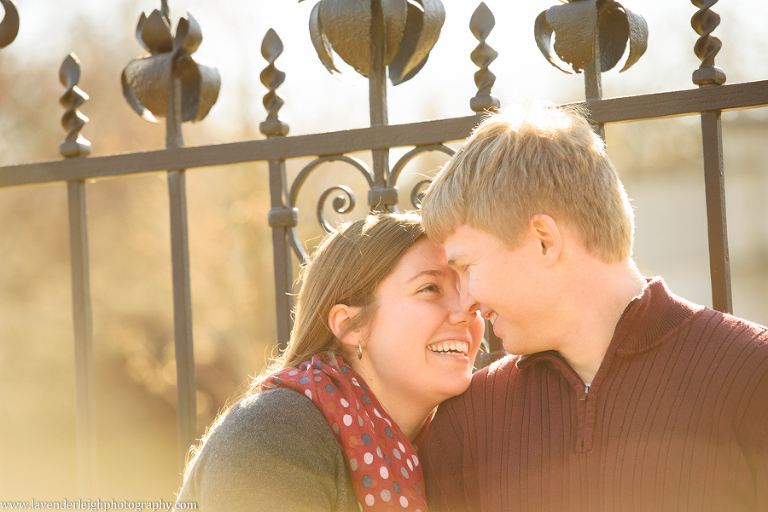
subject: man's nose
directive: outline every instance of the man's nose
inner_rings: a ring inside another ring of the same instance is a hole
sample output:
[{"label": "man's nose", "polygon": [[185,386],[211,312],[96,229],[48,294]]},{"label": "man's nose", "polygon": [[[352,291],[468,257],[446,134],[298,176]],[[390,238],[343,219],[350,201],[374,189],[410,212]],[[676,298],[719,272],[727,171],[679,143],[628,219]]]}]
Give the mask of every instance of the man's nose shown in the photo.
[{"label": "man's nose", "polygon": [[480,309],[480,305],[472,296],[469,292],[469,288],[468,284],[465,279],[460,283],[459,292],[459,307],[461,311],[469,314],[473,314]]}]

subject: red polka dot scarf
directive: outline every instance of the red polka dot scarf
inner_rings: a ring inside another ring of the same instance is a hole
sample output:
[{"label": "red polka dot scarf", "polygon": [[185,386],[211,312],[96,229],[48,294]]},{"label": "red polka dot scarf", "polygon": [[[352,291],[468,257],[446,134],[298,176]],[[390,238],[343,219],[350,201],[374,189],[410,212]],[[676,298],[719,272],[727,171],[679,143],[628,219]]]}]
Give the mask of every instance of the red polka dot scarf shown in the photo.
[{"label": "red polka dot scarf", "polygon": [[311,399],[322,412],[345,453],[347,464],[359,505],[364,511],[427,511],[423,490],[424,486],[422,470],[413,444],[386,412],[362,379],[338,356],[328,353],[314,355],[311,362],[303,362],[299,368],[287,368],[265,379],[260,386],[262,390],[278,387],[287,387],[301,392]]}]

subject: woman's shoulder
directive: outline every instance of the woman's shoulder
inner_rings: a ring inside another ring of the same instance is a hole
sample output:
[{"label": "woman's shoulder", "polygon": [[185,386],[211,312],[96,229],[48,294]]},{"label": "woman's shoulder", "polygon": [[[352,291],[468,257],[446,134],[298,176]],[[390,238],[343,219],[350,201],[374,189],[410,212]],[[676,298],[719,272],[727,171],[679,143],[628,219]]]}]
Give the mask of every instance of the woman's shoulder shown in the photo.
[{"label": "woman's shoulder", "polygon": [[296,391],[281,388],[261,392],[241,400],[219,419],[211,429],[193,462],[179,498],[199,502],[201,510],[273,510],[282,506],[284,510],[346,510],[355,505],[354,496],[343,452],[325,418],[312,401]]},{"label": "woman's shoulder", "polygon": [[305,396],[294,390],[286,388],[275,388],[253,394],[239,401],[223,418],[220,426],[231,429],[253,429],[268,428],[272,429],[285,427],[292,429],[305,425],[327,424],[322,414],[315,404]]},{"label": "woman's shoulder", "polygon": [[341,452],[331,429],[321,412],[313,402],[298,392],[284,387],[260,392],[244,398],[222,417],[213,428],[206,444],[214,442],[217,447],[231,449],[237,446],[238,452],[263,449],[268,446],[277,449],[283,448],[290,450],[296,447],[296,443],[312,447],[314,452],[326,448],[331,453]]}]

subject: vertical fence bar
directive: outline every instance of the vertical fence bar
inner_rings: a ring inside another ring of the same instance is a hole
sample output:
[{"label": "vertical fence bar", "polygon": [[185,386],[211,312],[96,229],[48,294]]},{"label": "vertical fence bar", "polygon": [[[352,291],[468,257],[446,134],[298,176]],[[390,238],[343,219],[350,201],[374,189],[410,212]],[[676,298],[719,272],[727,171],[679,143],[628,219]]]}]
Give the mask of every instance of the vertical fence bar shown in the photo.
[{"label": "vertical fence bar", "polygon": [[[371,49],[371,69],[368,77],[369,83],[369,97],[370,119],[371,126],[384,126],[388,124],[388,111],[385,54],[385,27],[384,14],[381,0],[371,0]],[[372,149],[373,172],[374,176],[373,186],[368,193],[368,201],[371,211],[390,211],[397,203],[397,187],[387,187],[386,183],[389,172],[389,148]]]},{"label": "vertical fence bar", "polygon": [[[97,456],[95,408],[95,388],[90,287],[88,235],[85,180],[67,181],[72,290],[75,380],[76,384],[76,403],[78,490],[80,497],[87,498],[94,495],[97,484]],[[89,119],[77,110],[88,99],[88,95],[77,87],[82,72],[77,56],[71,53],[64,60],[60,68],[59,79],[66,89],[59,102],[66,109],[61,121],[67,134],[59,149],[64,158],[74,158],[87,156],[91,149],[90,142],[81,136],[80,132]]]},{"label": "vertical fence bar", "polygon": [[[286,167],[284,159],[269,161],[269,178],[271,209],[268,215],[268,222],[272,230],[278,347],[281,353],[286,349],[292,327],[291,311],[292,307],[292,298],[290,294],[292,287],[292,262],[289,244],[290,229],[296,226],[298,221],[298,209],[286,207],[287,189]],[[262,100],[268,114],[266,120],[260,124],[260,131],[269,138],[286,136],[289,130],[289,125],[278,118],[278,111],[285,103],[275,90],[285,81],[285,73],[277,69],[274,63],[283,51],[282,42],[274,30],[269,28],[262,42],[262,54],[269,64],[260,74],[260,80],[269,90]]]},{"label": "vertical fence bar", "polygon": [[89,257],[87,223],[85,182],[81,180],[67,182],[69,214],[73,312],[76,389],[78,469],[78,493],[83,498],[93,496],[97,485],[96,432],[95,409],[95,388],[89,267]]},{"label": "vertical fence bar", "polygon": [[710,267],[713,308],[728,313],[733,313],[731,290],[730,269],[725,198],[724,173],[722,140],[721,111],[710,111],[701,113],[701,120],[706,202]]},{"label": "vertical fence bar", "polygon": [[[725,200],[724,173],[722,137],[721,110],[701,112],[701,121],[709,248],[710,267],[713,308],[728,313],[732,313],[731,283]],[[719,0],[690,0],[699,10],[692,16],[691,25],[699,36],[694,47],[695,54],[701,61],[700,67],[693,72],[692,81],[700,87],[712,87],[722,85],[726,80],[726,73],[715,65],[715,59],[723,43],[711,34],[720,23],[720,16],[710,9]]]},{"label": "vertical fence bar", "polygon": [[[600,31],[597,27],[594,32],[593,53],[593,58],[584,71],[585,91],[585,98],[587,101],[594,100],[601,100],[603,95],[602,88],[602,80],[600,38]],[[603,123],[592,124],[593,129],[605,142],[605,128]]]},{"label": "vertical fence bar", "polygon": [[298,219],[298,209],[285,207],[286,187],[285,160],[269,161],[269,174],[271,209],[268,215],[268,222],[272,230],[276,311],[278,347],[280,352],[284,351],[287,347],[292,327],[291,311],[293,306],[291,292],[293,280],[292,273],[292,262],[288,236],[290,228],[296,226]]},{"label": "vertical fence bar", "polygon": [[[183,475],[186,454],[196,437],[197,423],[196,396],[196,384],[194,356],[188,233],[185,170],[178,169],[168,172],[168,179],[170,214],[174,320],[175,356],[177,376],[177,404],[178,458],[180,471]],[[170,75],[166,143],[169,148],[183,146],[182,121],[182,96],[181,81],[176,72],[174,58]]]},{"label": "vertical fence bar", "polygon": [[196,382],[194,361],[191,295],[185,175],[185,170],[168,171],[168,179],[170,211],[174,322],[175,356],[177,375],[177,413],[179,464],[182,473],[186,454],[196,437]]},{"label": "vertical fence bar", "polygon": [[[179,20],[175,33],[171,29],[170,11],[167,0],[161,0],[161,11],[155,10],[148,17],[142,13],[136,28],[136,38],[151,54],[131,61],[122,72],[123,95],[131,107],[145,119],[153,120],[158,116],[166,116],[166,148],[179,148],[183,146],[182,121],[201,121],[216,101],[220,86],[220,77],[217,69],[196,63],[191,56],[202,42],[202,32],[199,23],[189,12]],[[186,453],[195,440],[197,432],[197,397],[195,373],[189,251],[185,169],[171,167],[167,174],[168,183],[170,219],[174,321],[174,339],[177,391],[178,460],[180,469],[183,474]]]}]

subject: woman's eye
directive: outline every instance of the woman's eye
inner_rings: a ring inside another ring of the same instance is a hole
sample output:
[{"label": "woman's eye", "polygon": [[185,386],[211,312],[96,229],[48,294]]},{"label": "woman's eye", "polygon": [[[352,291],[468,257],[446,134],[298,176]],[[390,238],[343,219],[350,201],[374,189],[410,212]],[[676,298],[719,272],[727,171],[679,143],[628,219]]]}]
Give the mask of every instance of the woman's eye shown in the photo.
[{"label": "woman's eye", "polygon": [[420,292],[437,293],[441,292],[440,291],[440,287],[438,285],[434,284],[430,284],[425,286],[420,289]]}]

